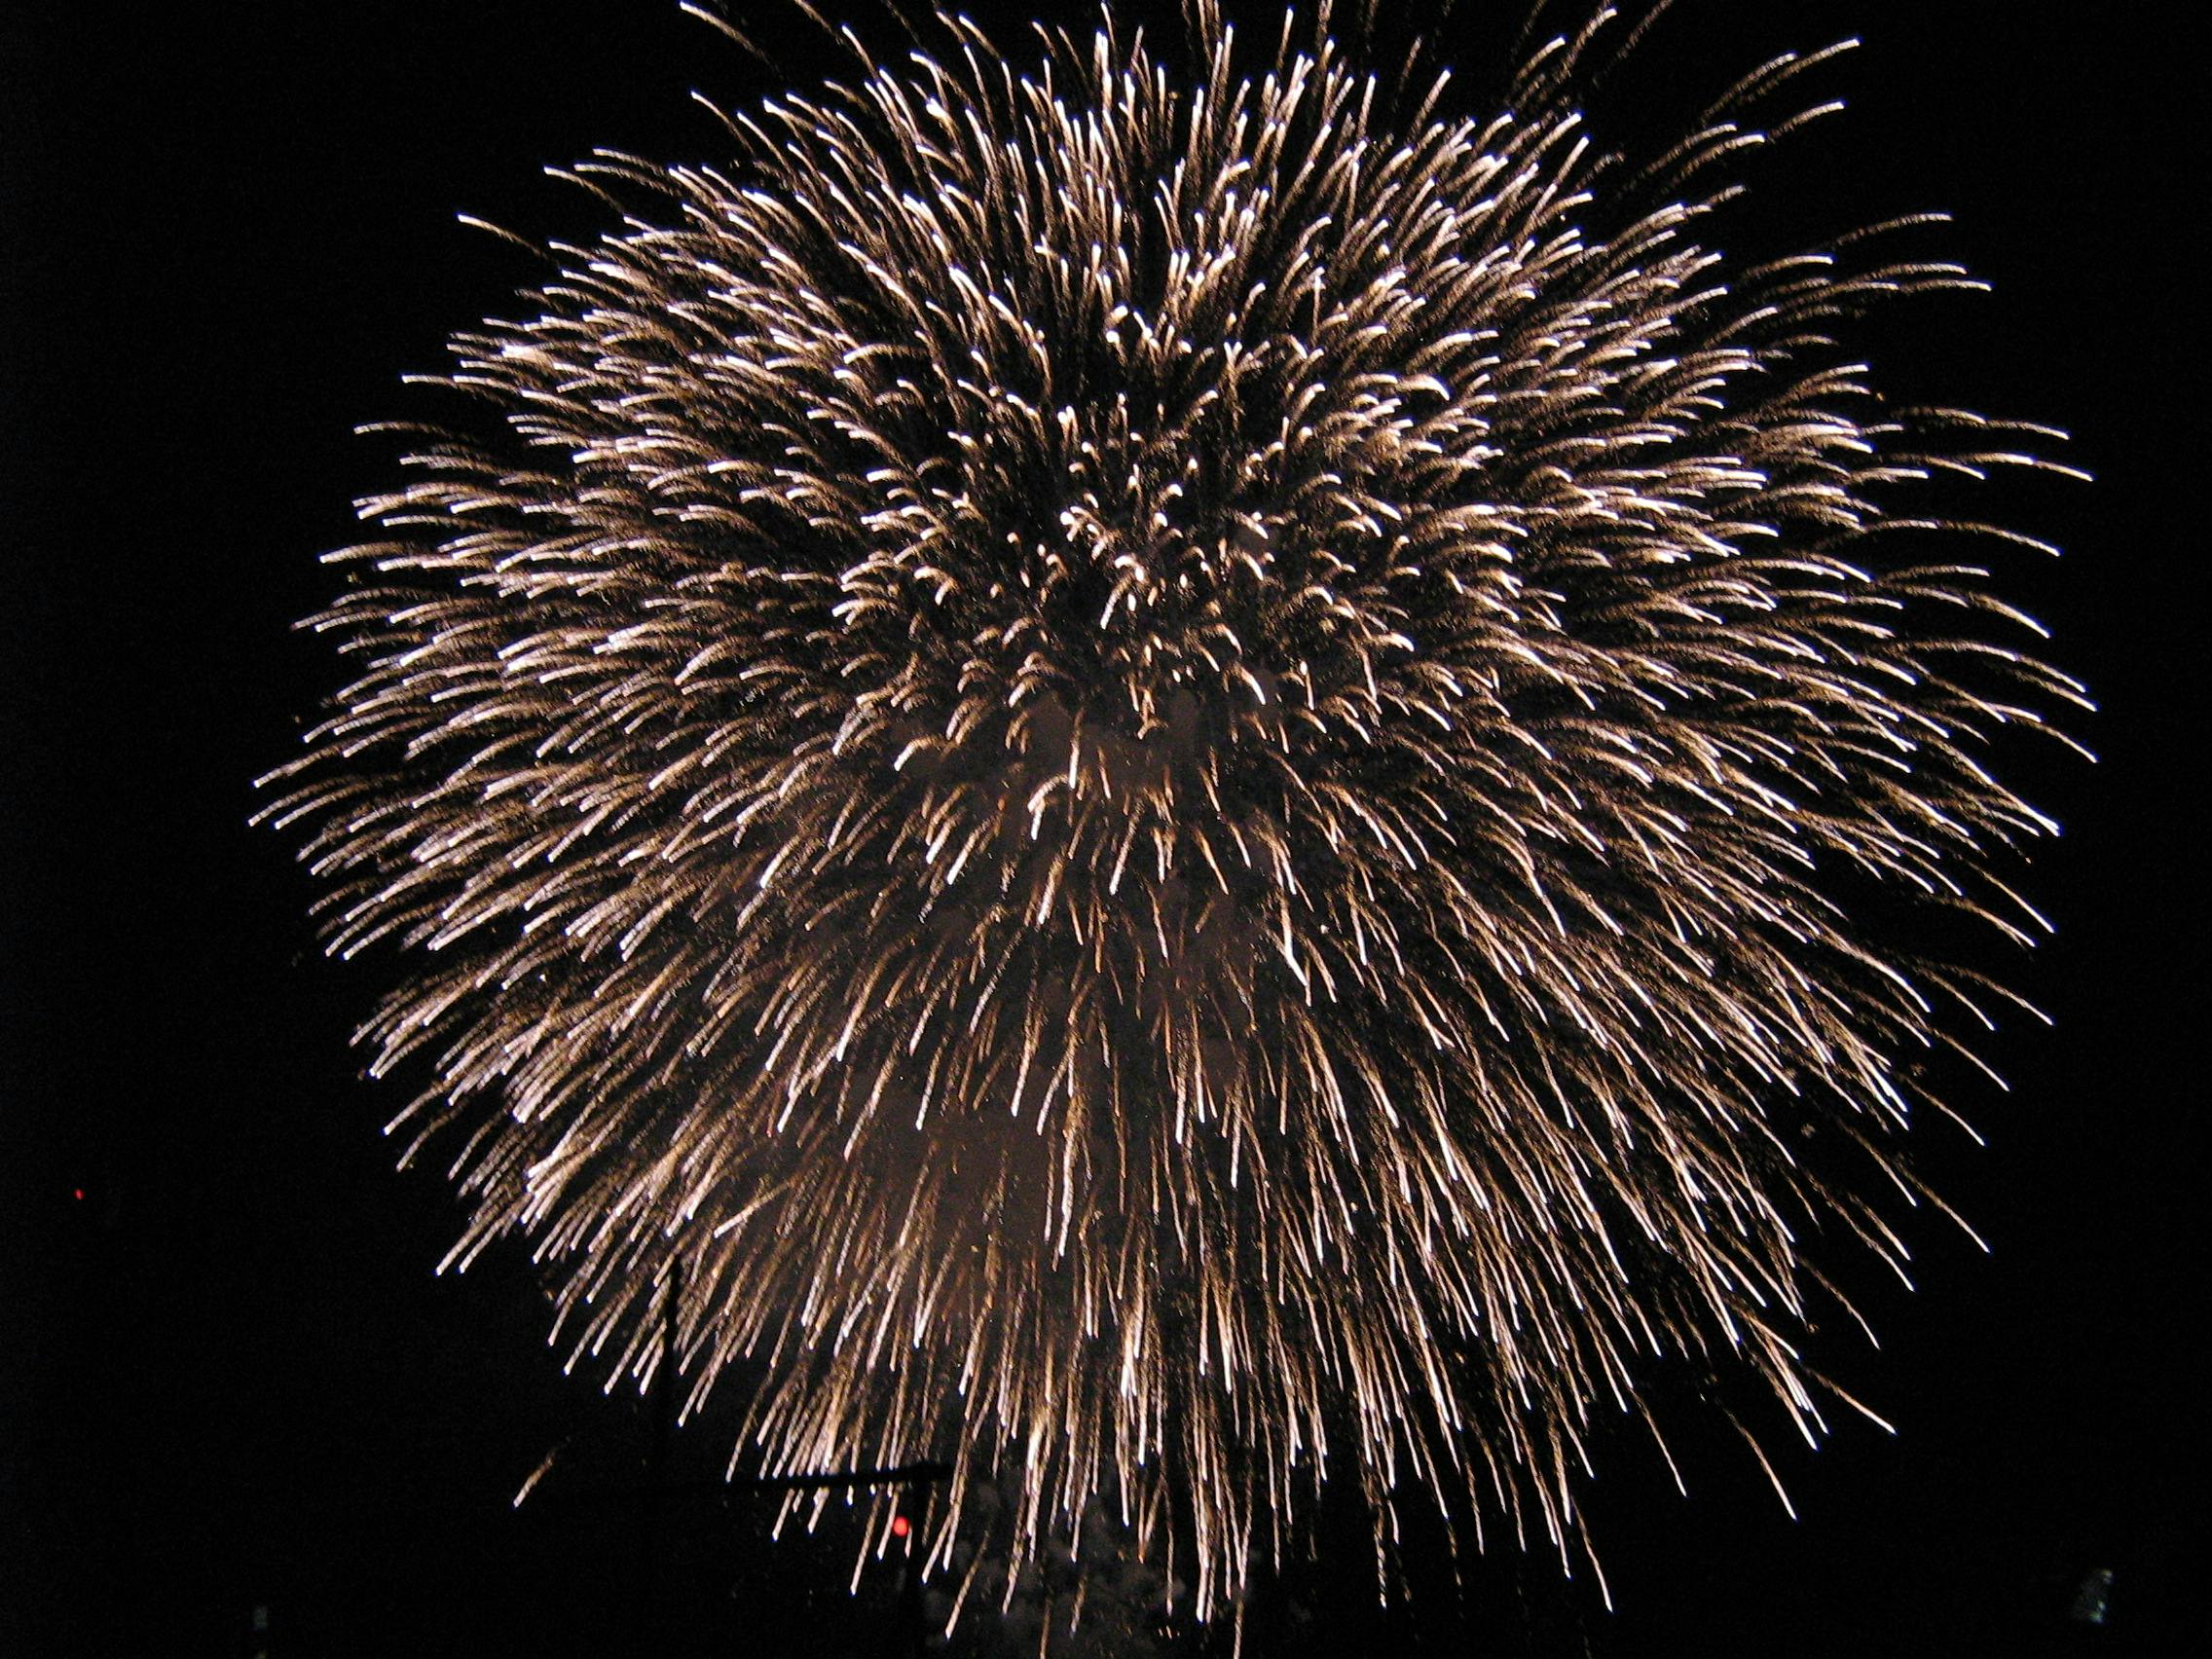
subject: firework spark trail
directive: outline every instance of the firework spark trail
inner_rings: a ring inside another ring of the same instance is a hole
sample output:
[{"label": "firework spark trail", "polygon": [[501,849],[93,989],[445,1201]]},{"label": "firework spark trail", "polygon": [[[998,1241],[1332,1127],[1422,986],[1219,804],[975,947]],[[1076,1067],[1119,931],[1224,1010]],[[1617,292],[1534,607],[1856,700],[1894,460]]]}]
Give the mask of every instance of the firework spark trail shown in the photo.
[{"label": "firework spark trail", "polygon": [[1535,54],[1482,121],[1452,115],[1455,93],[1375,77],[1325,14],[1286,18],[1256,64],[1207,0],[1192,0],[1188,77],[1107,13],[1089,37],[1044,30],[1033,59],[940,15],[944,47],[725,117],[736,159],[693,167],[603,153],[575,170],[625,210],[624,228],[587,248],[562,248],[533,316],[458,337],[451,383],[504,416],[504,434],[421,446],[411,484],[363,505],[381,537],[337,556],[351,578],[314,624],[359,663],[272,813],[306,826],[333,951],[402,947],[415,974],[363,1030],[375,1072],[417,1058],[430,1077],[411,1131],[465,1133],[454,1169],[475,1211],[457,1260],[510,1233],[563,1272],[561,1331],[613,1374],[650,1380],[653,1298],[681,1263],[681,1360],[694,1409],[726,1370],[757,1378],[735,1458],[771,1472],[950,1458],[958,1470],[927,1542],[940,1566],[976,1481],[1018,1469],[1017,1563],[1095,1501],[1151,1547],[1194,1546],[1201,1617],[1267,1554],[1332,1454],[1358,1470],[1377,1512],[1421,1488],[1565,1547],[1579,1529],[1573,1487],[1595,1422],[1640,1409],[1638,1375],[1665,1354],[1763,1376],[1809,1438],[1822,1428],[1793,1338],[1820,1281],[1798,1235],[1838,1223],[1895,1263],[1902,1250],[1876,1203],[1800,1163],[1807,1124],[1862,1146],[1908,1200],[1904,1065],[2001,991],[1860,936],[1838,882],[1870,880],[2027,940],[2040,928],[1992,871],[2014,844],[2051,828],[1983,768],[1988,743],[2079,689],[2002,641],[2021,621],[1885,502],[1934,474],[2036,465],[2035,433],[1955,410],[1893,411],[1827,332],[1890,295],[1971,286],[1955,267],[1865,261],[1862,244],[1735,269],[1698,238],[1749,122],[1798,72],[1828,55],[1781,58],[1749,77],[1670,156],[1639,176],[1584,130],[1574,100],[1605,18]]}]

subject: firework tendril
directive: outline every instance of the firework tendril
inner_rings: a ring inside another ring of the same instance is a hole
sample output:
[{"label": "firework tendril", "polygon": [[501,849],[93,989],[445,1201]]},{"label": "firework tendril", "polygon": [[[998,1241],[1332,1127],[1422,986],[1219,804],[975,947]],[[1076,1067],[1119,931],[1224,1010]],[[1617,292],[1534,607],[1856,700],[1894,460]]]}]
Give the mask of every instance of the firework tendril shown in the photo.
[{"label": "firework tendril", "polygon": [[[561,1340],[618,1379],[662,1365],[656,1299],[678,1277],[678,1367],[692,1410],[726,1372],[747,1390],[733,1464],[770,1473],[950,1459],[956,1471],[918,1546],[942,1569],[975,1493],[1011,1479],[1005,1546],[1018,1564],[1102,1507],[1147,1551],[1185,1552],[1200,1617],[1236,1594],[1332,1468],[1352,1469],[1379,1516],[1409,1496],[1572,1542],[1587,1443],[1665,1365],[1756,1373],[1811,1438],[1832,1389],[1792,1346],[1827,1286],[1799,1240],[1838,1231],[1901,1259],[1884,1205],[1920,1197],[1896,1139],[1921,1099],[1911,1064],[2005,994],[1858,921],[1853,894],[1887,891],[2029,940],[2042,925],[2002,880],[2020,844],[2053,828],[1984,768],[1993,740],[2081,699],[1958,547],[2006,533],[1892,507],[1936,476],[2031,465],[2042,429],[1884,402],[1830,334],[1874,301],[1972,285],[1955,265],[1878,258],[1879,237],[1745,268],[1704,241],[1738,151],[1805,118],[1751,125],[1817,54],[1768,62],[1641,171],[1592,141],[1576,98],[1618,32],[1606,19],[1529,53],[1500,104],[1470,118],[1441,75],[1372,70],[1321,14],[1270,19],[1256,55],[1209,0],[1189,0],[1182,41],[1155,47],[1109,13],[1009,56],[962,19],[818,92],[726,112],[730,165],[672,167],[604,152],[574,171],[625,215],[506,321],[458,336],[449,384],[495,413],[478,435],[424,437],[320,617],[359,673],[276,785],[321,879],[330,949],[398,946],[411,973],[361,1034],[380,1075],[411,1061],[429,1082],[401,1121],[416,1144],[452,1132],[472,1218],[454,1259],[520,1234],[555,1273]],[[1808,1143],[1870,1157],[1873,1177],[1837,1183]]]}]

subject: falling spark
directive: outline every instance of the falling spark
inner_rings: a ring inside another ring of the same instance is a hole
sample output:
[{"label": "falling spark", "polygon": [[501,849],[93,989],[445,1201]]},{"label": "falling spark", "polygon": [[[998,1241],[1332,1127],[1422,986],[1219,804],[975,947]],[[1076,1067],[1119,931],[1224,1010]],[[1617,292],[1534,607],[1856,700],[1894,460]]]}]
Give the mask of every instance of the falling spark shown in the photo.
[{"label": "falling spark", "polygon": [[[1590,1441],[1662,1366],[1745,1367],[1813,1439],[1825,1386],[1792,1346],[1826,1287],[1799,1241],[1841,1227],[1902,1271],[1902,1244],[1867,1189],[1920,1195],[1897,1155],[1922,1055],[2002,991],[1912,954],[1849,912],[1867,882],[2029,940],[2043,926],[1996,871],[2052,825],[1990,775],[1991,742],[2082,695],[2006,636],[2022,623],[1956,548],[2010,534],[1892,506],[1934,477],[2031,466],[2042,429],[1884,403],[1829,335],[1877,300],[1975,285],[1951,264],[1869,259],[1867,240],[1748,267],[1705,240],[1758,111],[1823,53],[1766,64],[1641,174],[1605,153],[1577,109],[1611,16],[1531,53],[1496,112],[1463,115],[1448,83],[1370,70],[1320,13],[1283,18],[1256,58],[1210,0],[1189,0],[1182,48],[1131,35],[1110,10],[1014,57],[951,16],[899,63],[858,56],[849,82],[726,113],[731,165],[668,167],[604,151],[574,171],[627,213],[506,321],[458,336],[450,384],[504,419],[418,448],[406,486],[362,504],[375,538],[334,556],[350,585],[313,624],[358,665],[269,815],[303,827],[332,951],[397,946],[412,973],[361,1033],[380,1075],[413,1062],[429,1083],[401,1120],[416,1149],[450,1127],[472,1218],[453,1261],[520,1234],[560,1282],[558,1337],[615,1381],[678,1364],[690,1410],[732,1370],[750,1388],[733,1463],[766,1475],[946,1458],[955,1470],[916,1543],[941,1571],[971,1494],[1006,1474],[1016,1565],[1103,1504],[1147,1551],[1188,1549],[1199,1616],[1235,1595],[1338,1460],[1381,1516],[1410,1495],[1571,1542]],[[1878,1178],[1842,1186],[1801,1148],[1807,1131],[1868,1154]],[[677,1351],[663,1352],[655,1307],[680,1272]]]}]

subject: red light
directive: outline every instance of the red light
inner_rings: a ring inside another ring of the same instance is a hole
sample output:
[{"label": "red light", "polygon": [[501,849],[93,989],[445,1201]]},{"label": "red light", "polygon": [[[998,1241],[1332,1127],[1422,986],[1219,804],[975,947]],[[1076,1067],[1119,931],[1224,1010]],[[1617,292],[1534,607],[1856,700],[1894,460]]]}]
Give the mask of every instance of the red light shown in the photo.
[{"label": "red light", "polygon": [[73,1196],[76,1200],[81,1201],[85,1198],[85,1190],[80,1187],[73,1189]]},{"label": "red light", "polygon": [[901,1538],[906,1538],[912,1530],[907,1518],[903,1515],[897,1515],[892,1519],[891,1530],[894,1535]]}]

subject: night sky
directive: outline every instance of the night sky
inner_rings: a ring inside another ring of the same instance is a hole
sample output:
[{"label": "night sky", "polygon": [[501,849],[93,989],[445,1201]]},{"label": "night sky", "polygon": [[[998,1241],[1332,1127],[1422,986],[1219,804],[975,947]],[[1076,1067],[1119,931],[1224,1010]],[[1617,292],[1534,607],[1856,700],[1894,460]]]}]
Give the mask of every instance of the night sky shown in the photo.
[{"label": "night sky", "polygon": [[[870,1651],[899,1610],[888,1573],[846,1595],[853,1528],[770,1547],[763,1506],[664,1505],[649,1553],[640,1499],[652,1416],[545,1347],[546,1306],[519,1247],[458,1276],[432,1273],[462,1219],[434,1170],[398,1174],[382,1129],[408,1090],[365,1082],[347,1037],[395,968],[321,958],[287,841],[249,825],[255,776],[285,760],[339,670],[293,623],[334,591],[315,556],[352,536],[351,498],[393,482],[395,443],[351,428],[429,411],[398,377],[442,366],[442,342],[542,275],[529,254],[455,222],[467,211],[539,238],[587,238],[606,210],[539,173],[604,144],[665,160],[719,158],[718,129],[687,92],[745,102],[771,89],[760,68],[665,0],[123,8],[43,1],[0,12],[0,1656],[254,1653],[289,1655]],[[1741,1378],[1719,1393],[1763,1431],[1800,1517],[1789,1521],[1741,1443],[1689,1379],[1654,1379],[1692,1494],[1679,1499],[1640,1429],[1612,1433],[1588,1498],[1616,1610],[1544,1556],[1493,1550],[1455,1585],[1431,1539],[1406,1546],[1412,1607],[1377,1611],[1357,1521],[1323,1515],[1318,1563],[1260,1588],[1250,1650],[1576,1655],[2169,1653],[2208,1637],[2181,1530],[2196,1401],[2183,1398],[2181,1346],[2204,1312],[2194,1204],[2182,1204],[2204,1029],[2194,779],[2201,771],[2200,630],[2183,592],[2203,491],[2200,324],[2182,293],[2183,246],[2201,226],[2200,172],[2178,146],[2182,54],[2110,7],[1680,0],[1638,72],[1656,99],[1711,94],[1771,52],[1862,33],[1866,47],[1817,83],[1851,109],[1753,173],[1758,232],[1788,240],[1929,207],[1959,216],[1938,245],[1996,285],[1993,297],[1919,301],[1865,331],[1878,385],[2067,427],[2093,486],[2024,477],[2003,487],[2005,520],[2068,550],[2010,561],[1998,586],[2053,628],[2052,659],[2088,681],[2103,712],[2077,726],[2100,764],[2023,750],[2010,775],[2067,829],[2026,880],[2058,937],[2009,975],[2056,1022],[2008,1027],[1986,1050],[2014,1088],[1959,1095],[1986,1150],[1932,1117],[1915,1138],[1920,1166],[1994,1246],[1987,1257],[1936,1215],[1914,1231],[1919,1291],[1856,1277],[1883,1348],[1825,1326],[1815,1358],[1902,1430],[1847,1421],[1813,1455]],[[763,30],[800,81],[829,63],[796,16]],[[723,1412],[670,1453],[675,1478],[719,1470]],[[2097,1568],[2114,1573],[2106,1625],[2070,1620],[2078,1590]],[[557,1446],[556,1470],[519,1514],[513,1493]]]}]

